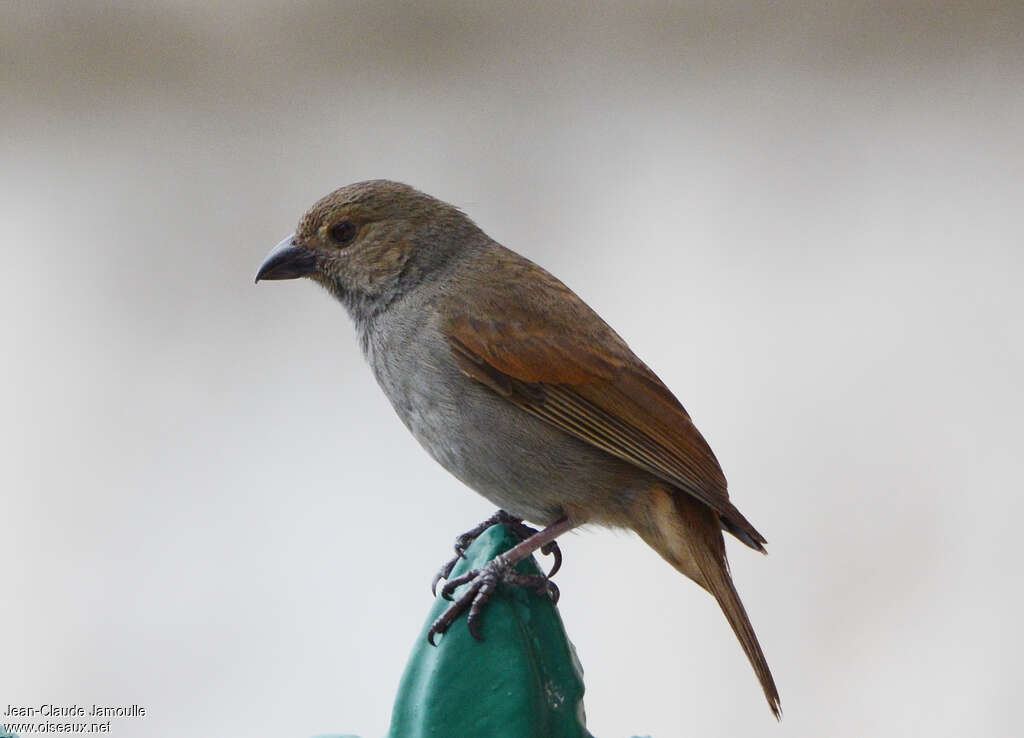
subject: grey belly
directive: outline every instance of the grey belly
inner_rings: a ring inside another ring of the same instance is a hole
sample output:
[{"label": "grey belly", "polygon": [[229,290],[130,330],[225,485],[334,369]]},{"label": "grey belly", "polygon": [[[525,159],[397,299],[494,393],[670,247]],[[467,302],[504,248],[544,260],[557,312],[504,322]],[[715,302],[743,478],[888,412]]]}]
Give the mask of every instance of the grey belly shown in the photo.
[{"label": "grey belly", "polygon": [[429,454],[458,479],[501,508],[517,516],[546,526],[568,513],[580,524],[596,519],[615,519],[615,509],[627,505],[635,487],[645,475],[635,468],[595,448],[515,406],[486,387],[460,373],[446,345],[432,346],[418,340],[414,351],[408,343],[400,348],[379,342],[367,354],[379,382],[403,422]]}]

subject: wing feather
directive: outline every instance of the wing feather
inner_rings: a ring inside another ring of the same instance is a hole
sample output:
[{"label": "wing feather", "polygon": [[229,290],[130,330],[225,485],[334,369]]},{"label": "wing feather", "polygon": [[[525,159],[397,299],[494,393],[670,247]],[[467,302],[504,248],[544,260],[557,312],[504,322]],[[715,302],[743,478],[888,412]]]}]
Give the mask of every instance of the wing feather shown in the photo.
[{"label": "wing feather", "polygon": [[567,287],[530,261],[514,263],[517,274],[504,274],[500,262],[491,271],[494,279],[485,281],[473,299],[446,304],[444,332],[462,371],[531,414],[608,453],[645,470],[704,503],[721,515],[724,527],[752,547],[762,551],[765,540],[728,499],[726,479],[715,456],[681,404],[649,368],[634,355],[618,335]]}]

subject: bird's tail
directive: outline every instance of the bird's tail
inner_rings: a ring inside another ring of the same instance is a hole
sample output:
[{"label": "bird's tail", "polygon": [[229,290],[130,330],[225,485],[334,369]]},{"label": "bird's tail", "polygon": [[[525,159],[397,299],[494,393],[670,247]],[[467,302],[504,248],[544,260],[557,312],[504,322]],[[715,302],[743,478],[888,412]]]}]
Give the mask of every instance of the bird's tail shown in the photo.
[{"label": "bird's tail", "polygon": [[755,633],[731,579],[718,515],[704,504],[684,494],[670,489],[656,488],[653,494],[653,504],[644,505],[644,510],[636,526],[637,531],[645,541],[678,570],[701,585],[715,597],[745,652],[760,682],[770,707],[776,718],[780,718],[780,697]]}]

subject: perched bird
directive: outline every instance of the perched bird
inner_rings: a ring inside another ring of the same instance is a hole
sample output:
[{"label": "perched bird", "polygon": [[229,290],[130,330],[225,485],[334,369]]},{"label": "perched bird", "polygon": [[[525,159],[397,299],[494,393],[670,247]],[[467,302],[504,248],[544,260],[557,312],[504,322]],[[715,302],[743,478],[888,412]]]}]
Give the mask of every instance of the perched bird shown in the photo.
[{"label": "perched bird", "polygon": [[[491,521],[510,522],[525,540],[483,568],[446,583],[442,593],[449,598],[459,585],[469,585],[429,632],[431,641],[467,609],[470,631],[478,637],[482,607],[500,582],[557,593],[546,577],[517,574],[513,564],[537,550],[557,553],[554,538],[575,527],[590,524],[632,529],[675,568],[714,595],[753,666],[774,715],[779,716],[780,698],[759,643],[730,576],[722,529],[761,553],[765,539],[729,500],[725,477],[711,449],[675,396],[588,305],[549,272],[491,239],[460,210],[403,184],[377,179],[345,186],[319,200],[300,220],[296,231],[270,252],[255,280],[309,278],[321,284],[343,304],[354,321],[361,347],[379,383],[402,421],[431,456],[460,480],[502,509],[497,516],[457,540],[457,553]],[[538,533],[521,522],[525,519],[546,526]],[[439,576],[450,574],[451,562]]]}]

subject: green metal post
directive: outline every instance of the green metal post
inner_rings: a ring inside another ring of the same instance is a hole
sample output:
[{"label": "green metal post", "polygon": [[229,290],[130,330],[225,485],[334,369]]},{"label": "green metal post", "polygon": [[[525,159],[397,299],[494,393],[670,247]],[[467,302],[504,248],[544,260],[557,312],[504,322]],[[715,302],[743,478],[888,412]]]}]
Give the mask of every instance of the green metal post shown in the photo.
[{"label": "green metal post", "polygon": [[[388,738],[593,738],[586,728],[583,701],[584,686],[581,667],[557,611],[549,598],[523,589],[502,587],[487,605],[482,617],[483,643],[470,636],[463,617],[457,620],[434,648],[426,642],[426,630],[450,603],[438,597],[414,646],[396,697]],[[452,573],[452,578],[483,565],[518,542],[517,538],[499,524],[488,529],[475,541]],[[517,566],[522,573],[540,573],[532,556]]]}]

